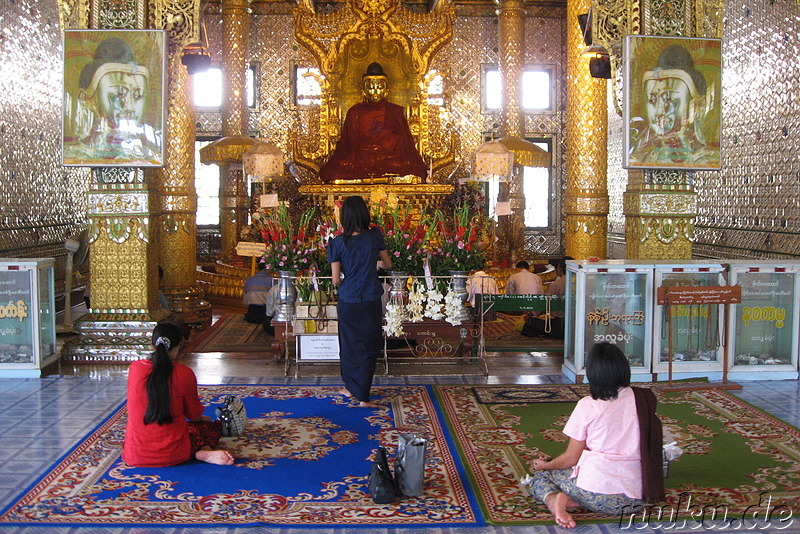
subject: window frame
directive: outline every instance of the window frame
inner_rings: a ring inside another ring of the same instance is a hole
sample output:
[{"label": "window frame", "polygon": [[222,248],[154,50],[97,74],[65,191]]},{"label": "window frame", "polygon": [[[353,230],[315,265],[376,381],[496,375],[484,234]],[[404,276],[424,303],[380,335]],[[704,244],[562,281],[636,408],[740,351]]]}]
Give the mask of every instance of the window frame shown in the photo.
[{"label": "window frame", "polygon": [[[526,72],[547,72],[549,79],[549,106],[546,108],[522,108],[522,112],[527,115],[544,114],[554,113],[557,109],[555,101],[556,95],[554,77],[556,70],[556,66],[552,64],[526,64],[521,71]],[[499,72],[499,65],[492,63],[481,63],[481,112],[484,114],[499,114],[502,110],[502,105],[498,108],[489,108],[487,104],[488,93],[487,80],[487,71]],[[521,104],[524,103],[524,94],[520,94]],[[520,89],[524,92],[524,86]]]},{"label": "window frame", "polygon": [[298,87],[297,83],[298,79],[298,69],[315,69],[316,67],[298,63],[299,62],[294,62],[292,66],[291,91],[292,95],[292,101],[294,105],[300,108],[307,109],[312,107],[321,105],[322,97],[322,90],[320,87],[320,96],[319,94],[320,103],[303,104],[298,101]]}]

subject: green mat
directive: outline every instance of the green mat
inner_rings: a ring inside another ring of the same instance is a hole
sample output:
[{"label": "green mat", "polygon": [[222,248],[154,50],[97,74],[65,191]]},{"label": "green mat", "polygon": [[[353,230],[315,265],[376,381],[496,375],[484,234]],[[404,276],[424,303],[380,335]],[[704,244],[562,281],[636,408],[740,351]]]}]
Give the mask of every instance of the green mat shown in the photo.
[{"label": "green mat", "polygon": [[[658,413],[664,426],[665,440],[676,441],[684,451],[683,457],[671,463],[666,483],[667,501],[646,510],[645,521],[652,522],[659,511],[672,517],[697,517],[705,512],[707,520],[714,509],[719,517],[726,512],[729,520],[741,518],[743,514],[764,513],[768,498],[773,510],[795,509],[800,498],[800,432],[724,391],[716,389],[676,392],[660,391],[656,385],[654,390],[659,400]],[[541,455],[555,456],[564,451],[568,439],[561,431],[575,405],[568,398],[586,394],[586,386],[555,385],[507,386],[508,392],[500,391],[504,386],[436,385],[437,395],[474,486],[480,488],[479,500],[487,522],[502,525],[552,523],[552,517],[544,505],[528,497],[518,485],[519,478],[527,473],[532,462]],[[615,522],[626,519],[581,511],[573,515],[578,522]],[[530,389],[529,402],[525,402],[524,389]],[[546,402],[548,397],[561,402]]]}]

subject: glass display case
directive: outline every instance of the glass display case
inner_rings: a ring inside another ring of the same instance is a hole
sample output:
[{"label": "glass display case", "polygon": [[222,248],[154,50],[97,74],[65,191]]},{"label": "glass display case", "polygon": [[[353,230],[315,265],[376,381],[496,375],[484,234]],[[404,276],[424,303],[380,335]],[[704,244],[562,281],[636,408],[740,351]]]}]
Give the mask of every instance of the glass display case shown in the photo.
[{"label": "glass display case", "polygon": [[762,261],[738,261],[729,263],[730,284],[739,284],[742,289],[742,302],[731,306],[729,317],[729,343],[731,359],[728,376],[733,380],[774,379],[798,379],[798,335],[800,320],[798,309],[798,297],[800,264],[791,262],[779,263],[774,260]]},{"label": "glass display case", "polygon": [[567,261],[566,317],[563,373],[574,382],[583,382],[585,375],[585,361],[588,351],[595,343],[606,341],[619,346],[629,358],[634,381],[651,380],[652,313],[654,293],[653,286],[653,263],[630,260],[606,260],[597,262],[585,261]]},{"label": "glass display case", "polygon": [[43,367],[57,361],[55,323],[54,284],[54,259],[0,259],[0,377],[39,377]]},{"label": "glass display case", "polygon": [[[717,380],[722,378],[724,307],[720,304],[697,304],[665,306],[656,304],[654,311],[654,321],[653,372],[660,374],[669,372],[669,323],[672,330],[672,360],[673,378],[706,377]],[[725,265],[711,262],[686,260],[676,263],[655,262],[655,289],[664,286],[718,286],[727,284],[724,274]]]}]

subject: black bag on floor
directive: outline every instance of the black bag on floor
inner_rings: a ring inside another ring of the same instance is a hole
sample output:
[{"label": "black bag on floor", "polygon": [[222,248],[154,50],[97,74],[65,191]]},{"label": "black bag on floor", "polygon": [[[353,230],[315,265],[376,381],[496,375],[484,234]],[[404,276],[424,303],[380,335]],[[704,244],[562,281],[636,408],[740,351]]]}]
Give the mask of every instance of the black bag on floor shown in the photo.
[{"label": "black bag on floor", "polygon": [[389,504],[395,502],[397,495],[397,488],[395,479],[389,467],[387,457],[387,450],[382,446],[377,449],[371,470],[368,477],[368,487],[369,493],[374,503],[379,504]]},{"label": "black bag on floor", "polygon": [[525,315],[525,323],[521,331],[521,335],[528,337],[549,337],[555,339],[564,339],[564,322],[563,318],[551,316],[548,320],[532,315]]}]

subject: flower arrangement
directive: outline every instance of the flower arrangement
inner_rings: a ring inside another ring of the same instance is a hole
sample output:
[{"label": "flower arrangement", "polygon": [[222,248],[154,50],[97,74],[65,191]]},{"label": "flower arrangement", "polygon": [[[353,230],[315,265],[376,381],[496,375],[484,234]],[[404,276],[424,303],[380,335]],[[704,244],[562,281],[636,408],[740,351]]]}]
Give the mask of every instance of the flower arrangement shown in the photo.
[{"label": "flower arrangement", "polygon": [[297,273],[310,269],[314,263],[317,246],[313,234],[309,231],[315,212],[314,208],[307,209],[300,216],[296,230],[291,219],[286,204],[280,206],[264,213],[254,219],[254,223],[259,229],[266,246],[263,258],[267,270],[274,271],[291,271]]},{"label": "flower arrangement", "polygon": [[439,289],[439,284],[434,283],[432,288],[427,289],[416,278],[411,285],[411,289],[408,296],[408,303],[390,301],[386,306],[385,324],[382,328],[388,337],[399,337],[404,334],[403,325],[404,321],[415,323],[421,322],[426,318],[437,320],[444,320],[452,325],[461,324],[461,312],[463,305],[458,295],[453,292],[443,294]]},{"label": "flower arrangement", "polygon": [[410,205],[389,207],[387,203],[381,202],[373,211],[372,218],[375,225],[380,229],[383,234],[392,263],[392,270],[414,275],[421,274],[425,255],[424,247],[426,239],[427,229],[425,225],[418,222],[426,218],[424,207],[417,221],[411,210]]},{"label": "flower arrangement", "polygon": [[429,223],[432,231],[429,231],[428,250],[431,260],[433,275],[446,275],[450,271],[470,271],[483,268],[486,262],[484,240],[488,232],[488,223],[485,217],[479,212],[471,210],[468,204],[464,203],[456,206],[453,210],[452,216],[446,215],[440,210],[435,211]]}]

